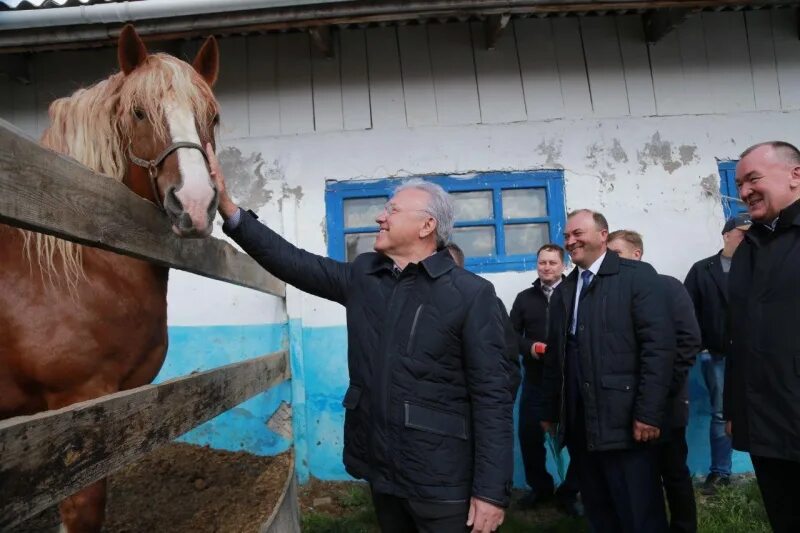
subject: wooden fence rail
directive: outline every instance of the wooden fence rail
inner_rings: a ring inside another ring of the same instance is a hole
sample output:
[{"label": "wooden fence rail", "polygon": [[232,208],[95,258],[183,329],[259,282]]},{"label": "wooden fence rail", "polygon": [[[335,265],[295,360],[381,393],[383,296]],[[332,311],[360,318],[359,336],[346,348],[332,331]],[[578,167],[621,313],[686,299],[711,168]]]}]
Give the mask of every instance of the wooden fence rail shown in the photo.
[{"label": "wooden fence rail", "polygon": [[285,296],[285,284],[268,273],[249,257],[237,251],[229,244],[217,239],[181,239],[174,235],[165,217],[153,204],[138,197],[119,182],[97,174],[73,160],[43,147],[6,121],[0,119],[0,222],[150,261],[157,264],[183,270],[214,279],[225,281],[278,296]]},{"label": "wooden fence rail", "polygon": [[255,395],[291,377],[287,352],[283,351],[168,381],[158,385],[149,385],[72,405],[62,409],[0,421],[0,531],[4,531],[40,512],[83,487],[110,474],[135,461],[148,452]]}]

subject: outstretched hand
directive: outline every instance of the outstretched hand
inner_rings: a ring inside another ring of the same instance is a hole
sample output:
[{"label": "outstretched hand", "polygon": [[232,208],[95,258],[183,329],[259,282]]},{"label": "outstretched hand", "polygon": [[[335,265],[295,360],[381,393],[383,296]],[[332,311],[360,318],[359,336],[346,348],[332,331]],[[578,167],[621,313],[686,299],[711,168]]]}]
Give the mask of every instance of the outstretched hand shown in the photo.
[{"label": "outstretched hand", "polygon": [[238,206],[231,199],[227,192],[224,175],[211,143],[206,143],[206,151],[208,158],[211,178],[216,188],[219,199],[218,210],[221,216],[226,220],[238,210]]}]

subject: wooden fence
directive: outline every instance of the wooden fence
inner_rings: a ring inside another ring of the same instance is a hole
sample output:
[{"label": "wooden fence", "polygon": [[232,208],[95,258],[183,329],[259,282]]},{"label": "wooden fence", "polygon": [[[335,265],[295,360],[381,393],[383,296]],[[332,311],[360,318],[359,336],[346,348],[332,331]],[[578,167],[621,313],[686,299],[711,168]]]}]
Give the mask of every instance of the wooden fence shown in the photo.
[{"label": "wooden fence", "polygon": [[[0,531],[5,531],[51,506],[77,490],[124,467],[154,449],[253,396],[290,378],[288,353],[281,351],[154,385],[148,385],[52,411],[0,421]],[[182,240],[173,234],[160,211],[152,203],[143,200],[114,180],[98,175],[69,158],[45,149],[5,121],[0,120],[0,219],[2,223],[55,236],[261,291],[284,298],[286,285],[263,270],[256,262],[218,239]]]}]

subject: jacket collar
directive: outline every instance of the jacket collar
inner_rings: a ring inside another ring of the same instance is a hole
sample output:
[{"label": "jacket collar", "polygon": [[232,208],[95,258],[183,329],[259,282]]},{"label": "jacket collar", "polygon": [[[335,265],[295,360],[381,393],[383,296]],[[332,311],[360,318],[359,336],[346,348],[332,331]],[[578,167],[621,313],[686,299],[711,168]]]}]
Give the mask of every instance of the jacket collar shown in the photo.
[{"label": "jacket collar", "polygon": [[786,229],[795,226],[800,226],[800,199],[793,203],[781,211],[775,224],[774,229],[765,224],[757,223],[752,226],[745,234],[745,238],[755,242],[760,246],[763,238],[768,238],[774,231]]},{"label": "jacket collar", "polygon": [[[424,269],[431,278],[435,279],[445,274],[454,268],[455,264],[449,252],[445,249],[437,252],[423,260],[419,265]],[[366,269],[367,274],[373,274],[381,271],[386,270],[391,272],[394,268],[394,263],[388,256],[378,253],[374,253],[371,264]]]},{"label": "jacket collar", "polygon": [[601,264],[597,274],[600,275],[611,275],[619,273],[620,267],[620,259],[618,255],[614,252],[610,250],[607,250],[605,258]]}]

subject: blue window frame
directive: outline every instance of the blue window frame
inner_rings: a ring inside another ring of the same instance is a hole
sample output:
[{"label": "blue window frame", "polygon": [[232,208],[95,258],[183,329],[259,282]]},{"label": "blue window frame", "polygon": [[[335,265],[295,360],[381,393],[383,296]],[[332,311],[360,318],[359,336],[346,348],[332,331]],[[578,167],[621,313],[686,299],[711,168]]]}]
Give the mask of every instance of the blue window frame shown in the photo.
[{"label": "blue window frame", "polygon": [[[437,183],[453,195],[456,208],[454,239],[465,251],[467,268],[475,272],[496,272],[533,269],[536,265],[536,253],[540,245],[550,242],[562,243],[566,217],[563,172],[559,170],[544,170],[539,171],[483,173],[469,177],[449,176],[423,177]],[[328,181],[326,185],[326,206],[329,256],[339,260],[348,260],[365,251],[371,250],[377,228],[374,220],[395,188],[402,182],[398,178],[368,181]]]},{"label": "blue window frame", "polygon": [[725,220],[741,212],[746,212],[747,210],[744,204],[739,198],[738,191],[735,181],[735,173],[737,161],[719,161],[718,167],[721,180],[720,185],[720,190]]}]

